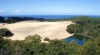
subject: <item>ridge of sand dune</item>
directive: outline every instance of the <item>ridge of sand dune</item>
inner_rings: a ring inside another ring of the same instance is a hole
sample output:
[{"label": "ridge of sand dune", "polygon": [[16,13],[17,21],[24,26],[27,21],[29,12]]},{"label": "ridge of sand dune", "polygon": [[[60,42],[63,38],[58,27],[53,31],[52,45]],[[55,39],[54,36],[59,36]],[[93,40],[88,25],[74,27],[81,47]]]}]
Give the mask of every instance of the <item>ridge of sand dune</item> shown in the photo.
[{"label": "ridge of sand dune", "polygon": [[27,38],[28,35],[32,35],[37,34],[39,35],[43,38],[48,37],[50,39],[62,39],[66,38],[70,36],[72,36],[72,34],[70,34],[67,32],[66,31],[67,26],[73,23],[70,21],[55,22],[38,22],[26,21],[22,21],[24,22],[19,22],[17,23],[4,25],[5,27],[9,29],[13,34],[14,32],[14,36],[13,36],[8,39],[17,40],[24,40],[26,36]]}]

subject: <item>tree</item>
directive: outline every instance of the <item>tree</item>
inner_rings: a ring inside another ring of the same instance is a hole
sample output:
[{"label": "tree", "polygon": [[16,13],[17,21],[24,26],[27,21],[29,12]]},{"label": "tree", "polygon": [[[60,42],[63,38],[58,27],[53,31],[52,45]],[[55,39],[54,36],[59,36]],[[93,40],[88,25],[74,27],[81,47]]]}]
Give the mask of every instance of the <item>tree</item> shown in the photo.
[{"label": "tree", "polygon": [[3,29],[0,29],[0,36],[5,37],[9,37],[15,34],[12,33],[12,32],[5,28],[1,28]]},{"label": "tree", "polygon": [[78,49],[77,54],[78,55],[99,55],[100,53],[99,49],[100,51],[100,49],[96,43],[97,42],[93,42],[93,40],[88,40],[83,46]]},{"label": "tree", "polygon": [[69,55],[76,55],[77,49],[78,51],[79,46],[76,41],[75,42],[74,40],[70,42],[69,46],[68,50],[69,48]]},{"label": "tree", "polygon": [[0,23],[4,23],[5,22],[5,18],[1,16],[0,17]]},{"label": "tree", "polygon": [[41,43],[41,37],[40,36],[35,34],[36,35],[26,37],[25,40],[26,43],[31,42],[37,43]]},{"label": "tree", "polygon": [[100,33],[100,19],[98,18],[99,19],[95,18],[95,19],[85,16],[80,16],[82,17],[78,17],[74,19],[70,19],[76,24],[72,24],[68,26],[66,30],[68,30],[66,31],[72,34],[74,33],[78,34],[81,34],[85,36],[87,36],[91,38],[99,37],[100,35],[99,31]]},{"label": "tree", "polygon": [[49,41],[50,39],[46,37],[44,40],[45,41]]}]

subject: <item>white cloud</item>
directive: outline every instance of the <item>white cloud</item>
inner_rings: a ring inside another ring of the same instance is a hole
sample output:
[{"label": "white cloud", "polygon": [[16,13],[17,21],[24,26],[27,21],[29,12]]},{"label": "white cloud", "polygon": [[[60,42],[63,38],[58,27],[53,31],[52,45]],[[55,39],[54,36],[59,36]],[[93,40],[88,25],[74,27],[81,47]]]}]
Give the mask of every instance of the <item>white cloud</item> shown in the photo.
[{"label": "white cloud", "polygon": [[4,13],[6,11],[4,10],[0,10],[0,13]]},{"label": "white cloud", "polygon": [[11,12],[13,13],[20,13],[22,11],[18,10],[14,10],[14,11]]}]

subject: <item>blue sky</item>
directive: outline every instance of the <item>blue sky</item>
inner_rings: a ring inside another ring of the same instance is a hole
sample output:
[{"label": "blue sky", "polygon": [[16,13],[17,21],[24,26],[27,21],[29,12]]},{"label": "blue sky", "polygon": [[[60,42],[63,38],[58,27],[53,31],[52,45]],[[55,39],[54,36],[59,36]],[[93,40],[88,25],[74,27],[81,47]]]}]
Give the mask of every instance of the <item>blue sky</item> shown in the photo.
[{"label": "blue sky", "polygon": [[0,0],[0,15],[100,15],[100,0]]}]

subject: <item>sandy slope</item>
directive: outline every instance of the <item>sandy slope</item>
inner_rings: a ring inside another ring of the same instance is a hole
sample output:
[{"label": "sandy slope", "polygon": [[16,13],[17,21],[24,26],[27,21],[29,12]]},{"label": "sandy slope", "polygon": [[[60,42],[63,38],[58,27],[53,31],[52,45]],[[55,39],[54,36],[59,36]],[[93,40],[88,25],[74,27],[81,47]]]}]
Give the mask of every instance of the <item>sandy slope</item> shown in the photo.
[{"label": "sandy slope", "polygon": [[37,34],[41,36],[43,38],[47,37],[51,39],[57,39],[55,38],[59,39],[63,39],[68,37],[72,35],[73,34],[68,34],[70,33],[66,32],[65,28],[66,30],[67,25],[69,25],[73,23],[69,21],[55,22],[40,22],[26,21],[22,21],[24,22],[19,22],[14,24],[10,24],[4,25],[5,27],[9,29],[13,34],[14,32],[14,36],[13,36],[8,39],[17,40],[24,40],[26,36],[27,38],[28,35],[32,35]]}]

